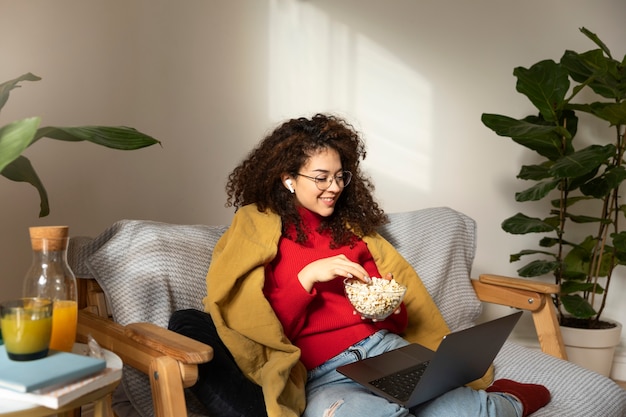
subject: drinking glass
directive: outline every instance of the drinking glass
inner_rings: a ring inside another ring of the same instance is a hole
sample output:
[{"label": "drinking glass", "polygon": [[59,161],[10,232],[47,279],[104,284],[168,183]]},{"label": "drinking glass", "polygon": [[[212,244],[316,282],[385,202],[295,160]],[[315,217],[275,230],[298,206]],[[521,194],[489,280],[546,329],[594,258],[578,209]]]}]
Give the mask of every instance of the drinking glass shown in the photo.
[{"label": "drinking glass", "polygon": [[37,359],[47,356],[51,337],[53,304],[51,300],[45,298],[29,297],[0,303],[0,325],[6,350],[9,358],[18,361],[24,361]]}]

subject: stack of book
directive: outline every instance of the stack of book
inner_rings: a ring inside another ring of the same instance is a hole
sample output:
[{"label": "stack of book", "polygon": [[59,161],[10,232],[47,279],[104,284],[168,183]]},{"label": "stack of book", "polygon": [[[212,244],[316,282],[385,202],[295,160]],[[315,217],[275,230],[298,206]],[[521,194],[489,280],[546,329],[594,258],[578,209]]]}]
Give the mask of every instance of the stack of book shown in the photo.
[{"label": "stack of book", "polygon": [[122,371],[121,361],[100,359],[77,353],[51,351],[47,357],[41,359],[23,362],[10,360],[7,355],[5,345],[0,345],[0,398],[45,406],[53,409],[57,409],[82,396],[120,379]]}]

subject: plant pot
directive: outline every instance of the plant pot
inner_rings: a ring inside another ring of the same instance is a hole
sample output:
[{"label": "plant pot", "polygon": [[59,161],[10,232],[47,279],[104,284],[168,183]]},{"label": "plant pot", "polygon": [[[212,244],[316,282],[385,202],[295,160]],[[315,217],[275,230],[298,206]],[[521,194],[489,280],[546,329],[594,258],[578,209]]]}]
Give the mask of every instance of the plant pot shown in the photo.
[{"label": "plant pot", "polygon": [[569,361],[608,377],[611,372],[615,348],[620,342],[622,327],[621,323],[615,322],[616,326],[608,329],[584,329],[562,326],[560,327],[562,335]]}]

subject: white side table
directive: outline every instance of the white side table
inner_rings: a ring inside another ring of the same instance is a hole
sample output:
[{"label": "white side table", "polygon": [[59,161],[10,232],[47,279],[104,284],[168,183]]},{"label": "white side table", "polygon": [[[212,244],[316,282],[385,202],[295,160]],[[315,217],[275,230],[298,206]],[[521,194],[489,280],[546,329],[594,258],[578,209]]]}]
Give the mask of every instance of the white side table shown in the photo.
[{"label": "white side table", "polygon": [[[114,417],[110,411],[110,395],[119,383],[122,376],[118,379],[101,388],[88,393],[58,409],[53,409],[25,402],[4,399],[0,400],[0,416],[5,417],[39,417],[55,415],[66,417],[80,415],[75,413],[75,410],[80,410],[81,406],[94,403],[94,417]],[[115,354],[105,349],[104,351],[107,367],[116,368],[122,368],[123,364],[121,359]],[[73,352],[84,352],[87,346],[78,342],[74,347]]]}]

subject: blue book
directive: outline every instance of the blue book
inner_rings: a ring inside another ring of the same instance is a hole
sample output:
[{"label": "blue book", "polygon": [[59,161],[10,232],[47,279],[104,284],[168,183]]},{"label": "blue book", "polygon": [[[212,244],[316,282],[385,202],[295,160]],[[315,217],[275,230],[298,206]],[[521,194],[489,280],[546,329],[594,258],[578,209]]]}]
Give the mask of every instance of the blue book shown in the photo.
[{"label": "blue book", "polygon": [[9,359],[4,345],[0,345],[0,387],[6,388],[19,392],[31,392],[42,388],[54,386],[79,380],[103,370],[106,366],[106,360],[77,354],[51,350],[46,358],[28,361],[14,361]]}]

